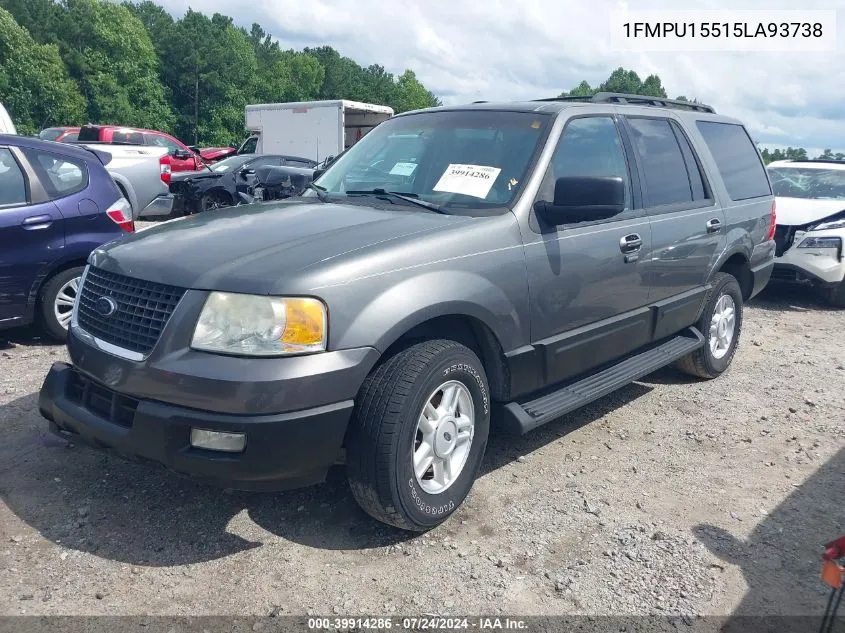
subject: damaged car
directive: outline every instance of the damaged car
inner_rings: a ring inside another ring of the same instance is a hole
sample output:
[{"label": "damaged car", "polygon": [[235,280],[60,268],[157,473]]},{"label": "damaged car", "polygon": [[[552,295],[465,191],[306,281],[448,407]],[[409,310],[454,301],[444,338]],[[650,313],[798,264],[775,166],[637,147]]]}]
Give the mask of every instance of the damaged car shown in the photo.
[{"label": "damaged car", "polygon": [[242,197],[245,202],[256,202],[278,200],[300,195],[314,179],[316,163],[313,167],[297,167],[293,166],[281,167],[261,167],[256,170],[254,180]]},{"label": "damaged car", "polygon": [[172,176],[169,188],[173,199],[171,216],[188,215],[204,211],[250,202],[253,194],[249,192],[256,182],[256,174],[274,168],[281,168],[285,165],[315,165],[315,162],[304,158],[280,155],[267,155],[243,154],[224,159],[201,171],[176,174]]},{"label": "damaged car", "polygon": [[776,239],[776,258],[772,280],[804,284],[819,288],[827,302],[839,308],[845,308],[845,253],[842,248],[845,241],[845,161],[825,160],[801,160],[777,161],[769,164],[768,170],[776,200],[777,216]]}]

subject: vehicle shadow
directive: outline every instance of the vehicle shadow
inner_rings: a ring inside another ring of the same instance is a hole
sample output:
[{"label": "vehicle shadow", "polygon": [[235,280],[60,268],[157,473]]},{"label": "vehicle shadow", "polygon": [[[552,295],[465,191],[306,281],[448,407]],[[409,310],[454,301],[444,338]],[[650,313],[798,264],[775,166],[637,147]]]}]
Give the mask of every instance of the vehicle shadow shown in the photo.
[{"label": "vehicle shadow", "polygon": [[[140,566],[163,567],[197,563],[218,559],[263,545],[262,535],[255,536],[255,526],[246,527],[249,539],[234,532],[244,532],[233,524],[245,512],[254,523],[276,537],[315,548],[351,550],[391,546],[415,538],[414,534],[386,526],[368,517],[354,502],[342,469],[333,469],[324,484],[296,491],[273,493],[245,493],[206,486],[144,464],[137,464],[69,443],[50,434],[37,409],[37,394],[30,394],[0,406],[0,425],[5,431],[4,443],[0,445],[0,499],[15,515],[51,542],[108,559]],[[480,476],[484,476],[530,452],[600,418],[651,390],[635,383],[583,409],[521,437],[492,434]]]},{"label": "vehicle shadow", "polygon": [[47,347],[54,346],[58,348],[62,345],[44,335],[35,325],[17,328],[0,331],[0,351],[18,346],[33,347]]},{"label": "vehicle shadow", "polygon": [[713,554],[722,560],[740,567],[749,589],[722,630],[726,632],[759,631],[762,623],[751,618],[763,614],[773,617],[772,630],[784,631],[817,631],[820,621],[800,620],[784,620],[783,616],[813,616],[820,618],[828,599],[829,589],[820,581],[821,555],[825,544],[845,533],[845,509],[841,497],[845,484],[845,447],[843,447],[758,524],[746,539],[739,539],[725,529],[712,525],[699,525],[694,528],[695,535]]},{"label": "vehicle shadow", "polygon": [[836,312],[842,310],[826,303],[819,291],[815,288],[783,283],[771,282],[766,286],[762,292],[749,302],[748,306],[768,311],[781,312],[797,311],[802,312],[811,311]]}]

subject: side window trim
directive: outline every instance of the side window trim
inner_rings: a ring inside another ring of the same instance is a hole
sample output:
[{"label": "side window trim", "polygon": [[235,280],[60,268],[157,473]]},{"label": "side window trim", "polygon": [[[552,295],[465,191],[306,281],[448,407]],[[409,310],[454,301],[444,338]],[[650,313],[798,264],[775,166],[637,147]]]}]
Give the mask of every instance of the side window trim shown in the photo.
[{"label": "side window trim", "polygon": [[[622,151],[622,157],[625,162],[628,179],[626,184],[627,194],[630,204],[628,208],[614,217],[582,222],[565,226],[575,228],[595,226],[623,220],[634,219],[643,216],[642,201],[642,195],[634,186],[635,181],[639,189],[639,176],[631,162],[631,156],[629,152],[629,142],[624,132],[620,127],[620,121],[618,115],[613,111],[607,111],[575,115],[568,118],[555,141],[546,141],[554,143],[554,147],[541,181],[541,187],[554,163],[555,156],[565,136],[567,130],[573,121],[590,118],[603,118],[610,119],[613,124],[619,139]],[[537,233],[541,232],[534,210],[534,204],[541,199],[541,190],[538,190],[532,202],[529,226]]]},{"label": "side window trim", "polygon": [[693,171],[697,170],[702,182],[704,198],[701,200],[711,200],[715,199],[712,187],[707,174],[688,136],[679,123],[670,119],[670,125],[675,135],[682,152],[687,169],[688,175],[692,186]]},{"label": "side window trim", "polygon": [[[691,210],[715,206],[715,199],[694,200],[687,202],[658,205],[652,205],[649,198],[648,187],[644,179],[640,179],[641,186],[643,191],[643,207],[646,213],[650,216],[672,213],[682,211]],[[670,117],[649,115],[627,114],[620,117],[625,128],[627,134],[631,134],[629,119],[653,119],[670,121],[670,128],[674,119]],[[633,159],[638,171],[642,174],[642,167],[639,155],[632,147]],[[679,143],[679,151],[683,152]],[[690,192],[692,186],[690,181]]]},{"label": "side window trim", "polygon": [[[78,193],[85,190],[90,185],[90,175],[87,163],[81,159],[73,159],[50,152],[28,148],[24,151],[21,151],[22,158],[25,160],[29,169],[28,174],[31,174],[31,180],[38,183],[38,187],[44,197],[36,202],[42,202],[59,200]],[[57,160],[63,161],[75,166],[81,171],[82,179],[77,186],[69,189],[65,192],[56,190],[55,194],[51,192],[51,188],[43,180],[39,171],[44,169],[43,166],[37,166],[34,164],[37,159],[34,155],[38,153],[45,155]],[[32,161],[26,152],[30,152],[33,154]]]}]

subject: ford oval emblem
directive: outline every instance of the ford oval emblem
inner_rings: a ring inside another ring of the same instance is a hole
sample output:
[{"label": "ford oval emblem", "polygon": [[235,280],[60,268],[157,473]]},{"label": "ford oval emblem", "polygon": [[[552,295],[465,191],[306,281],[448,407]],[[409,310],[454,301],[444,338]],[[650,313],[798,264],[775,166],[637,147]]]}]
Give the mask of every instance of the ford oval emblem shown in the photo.
[{"label": "ford oval emblem", "polygon": [[112,315],[117,311],[118,307],[117,303],[112,298],[103,296],[97,299],[94,305],[94,308],[97,313],[104,317],[108,317]]}]

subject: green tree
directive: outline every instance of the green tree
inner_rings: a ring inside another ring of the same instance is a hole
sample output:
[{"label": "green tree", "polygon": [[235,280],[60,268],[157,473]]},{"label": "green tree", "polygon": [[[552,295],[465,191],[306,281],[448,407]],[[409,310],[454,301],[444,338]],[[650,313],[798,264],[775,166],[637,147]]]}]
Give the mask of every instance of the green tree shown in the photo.
[{"label": "green tree", "polygon": [[411,70],[407,70],[396,80],[395,89],[395,99],[388,104],[398,113],[418,109],[437,106],[441,105],[440,100],[430,91],[423,86],[417,79],[415,73]]},{"label": "green tree", "polygon": [[149,35],[142,22],[125,6],[97,0],[65,0],[64,9],[57,26],[62,55],[69,69],[71,76],[75,78],[88,102],[87,112],[89,120],[101,123],[124,124],[170,131],[174,122],[173,112],[168,102],[166,90],[160,81],[158,56]]},{"label": "green tree", "polygon": [[19,133],[29,135],[51,125],[79,124],[84,120],[85,103],[76,85],[70,78],[56,46],[51,44],[38,44],[24,28],[18,25],[10,13],[0,7],[0,100],[8,111]]}]

